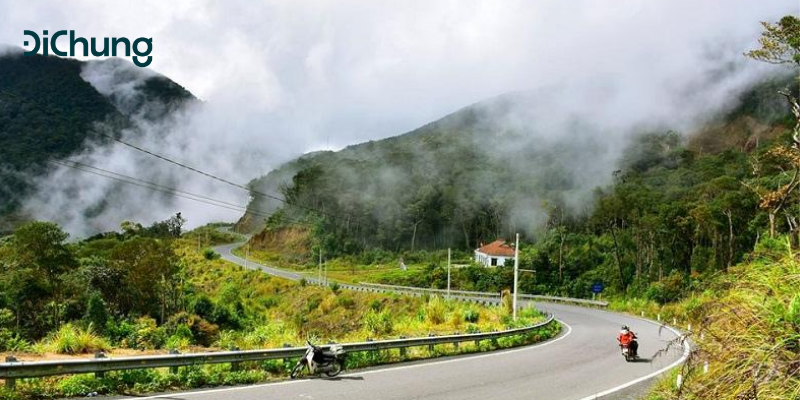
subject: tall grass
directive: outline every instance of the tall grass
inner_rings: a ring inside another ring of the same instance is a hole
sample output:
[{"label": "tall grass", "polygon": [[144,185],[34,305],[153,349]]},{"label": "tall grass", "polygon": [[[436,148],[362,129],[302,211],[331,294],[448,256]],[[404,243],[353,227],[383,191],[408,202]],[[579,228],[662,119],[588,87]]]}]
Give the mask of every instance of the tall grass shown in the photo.
[{"label": "tall grass", "polygon": [[[800,266],[796,255],[786,245],[781,253],[757,251],[754,259],[737,267],[715,284],[712,290],[678,304],[696,327],[692,335],[698,349],[681,372],[686,377],[685,384],[677,388],[673,379],[662,382],[654,393],[652,398],[669,399],[727,399],[794,400],[800,398]],[[705,373],[706,362],[709,369]]]},{"label": "tall grass", "polygon": [[49,336],[44,342],[40,344],[43,350],[50,352],[61,354],[77,354],[90,353],[98,351],[108,351],[111,347],[108,341],[94,332],[91,326],[83,328],[73,324],[65,324],[58,330]]}]

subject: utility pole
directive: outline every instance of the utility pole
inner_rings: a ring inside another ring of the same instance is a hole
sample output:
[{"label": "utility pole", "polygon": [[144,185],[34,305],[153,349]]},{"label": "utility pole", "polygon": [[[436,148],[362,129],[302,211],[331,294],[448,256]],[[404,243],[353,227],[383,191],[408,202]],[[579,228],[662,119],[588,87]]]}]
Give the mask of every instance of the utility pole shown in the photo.
[{"label": "utility pole", "polygon": [[451,250],[452,249],[448,248],[448,252],[447,271],[447,295],[448,301],[451,297]]},{"label": "utility pole", "polygon": [[322,276],[322,249],[320,246],[319,253],[318,273],[318,283],[321,287],[323,285]]},{"label": "utility pole", "polygon": [[513,320],[517,320],[517,308],[518,286],[518,281],[519,259],[519,235],[517,232],[516,236],[515,247],[514,276],[514,286],[513,301],[512,305],[513,309]]}]

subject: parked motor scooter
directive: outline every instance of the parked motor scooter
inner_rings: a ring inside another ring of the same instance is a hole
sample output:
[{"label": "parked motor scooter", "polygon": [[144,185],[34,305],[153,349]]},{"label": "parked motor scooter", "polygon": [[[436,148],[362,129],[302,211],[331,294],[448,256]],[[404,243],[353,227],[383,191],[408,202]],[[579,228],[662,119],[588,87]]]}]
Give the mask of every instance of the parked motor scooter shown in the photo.
[{"label": "parked motor scooter", "polygon": [[315,375],[323,373],[329,377],[333,377],[339,374],[343,370],[346,353],[341,345],[334,345],[327,349],[314,345],[309,341],[307,341],[308,348],[305,354],[297,363],[292,370],[290,375],[291,379],[297,378],[304,366],[310,375]]}]

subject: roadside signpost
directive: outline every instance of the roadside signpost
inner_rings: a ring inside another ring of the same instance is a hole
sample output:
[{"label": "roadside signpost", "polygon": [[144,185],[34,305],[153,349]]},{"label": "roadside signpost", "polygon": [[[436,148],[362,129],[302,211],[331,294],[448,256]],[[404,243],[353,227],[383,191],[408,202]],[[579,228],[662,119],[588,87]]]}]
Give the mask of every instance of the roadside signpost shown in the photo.
[{"label": "roadside signpost", "polygon": [[600,282],[598,282],[593,284],[591,289],[592,291],[592,299],[595,300],[596,295],[600,294],[603,292],[604,288],[604,284]]}]

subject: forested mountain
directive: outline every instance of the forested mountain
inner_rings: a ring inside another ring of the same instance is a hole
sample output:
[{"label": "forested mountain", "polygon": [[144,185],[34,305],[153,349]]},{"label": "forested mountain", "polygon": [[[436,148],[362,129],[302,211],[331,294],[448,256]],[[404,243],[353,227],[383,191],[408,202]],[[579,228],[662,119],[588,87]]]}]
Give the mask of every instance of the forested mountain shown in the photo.
[{"label": "forested mountain", "polygon": [[[250,183],[253,189],[252,214],[245,215],[239,224],[246,229],[258,230],[264,221],[253,213],[278,211],[270,222],[273,226],[305,219],[318,226],[316,232],[328,255],[345,254],[376,247],[392,251],[453,247],[470,250],[481,242],[523,231],[528,240],[542,241],[554,227],[608,231],[609,226],[627,230],[633,221],[627,217],[607,221],[605,213],[617,205],[626,190],[636,190],[653,197],[646,201],[658,203],[696,195],[698,190],[712,191],[712,185],[723,185],[720,190],[742,192],[742,207],[736,207],[736,241],[751,242],[758,230],[746,226],[756,214],[757,194],[738,183],[752,174],[748,159],[760,153],[791,124],[788,108],[776,91],[788,85],[791,78],[777,77],[765,80],[738,96],[733,106],[709,118],[694,131],[678,133],[666,126],[646,127],[622,135],[599,127],[590,120],[572,117],[552,127],[537,122],[548,100],[539,93],[513,93],[472,105],[407,134],[352,146],[337,152],[319,152],[305,155]],[[689,257],[696,244],[670,244],[672,240],[692,239],[698,226],[692,223],[679,236],[646,238],[682,254],[676,258]],[[679,207],[665,222],[687,215],[690,210]],[[631,212],[636,208],[634,203],[621,203],[619,212]],[[702,240],[720,242],[721,230]],[[286,199],[286,203],[263,195],[279,193]]]},{"label": "forested mountain", "polygon": [[[127,61],[116,59],[86,62],[50,56],[23,56],[20,49],[12,49],[0,55],[0,171],[0,222],[0,230],[9,228],[20,216],[15,216],[20,201],[31,189],[32,179],[45,173],[52,168],[50,160],[62,159],[83,149],[90,141],[102,143],[107,140],[98,133],[116,135],[119,129],[132,125],[132,118],[159,119],[185,102],[196,100],[192,94],[167,78],[150,71],[135,67]],[[136,88],[136,93],[118,88]]]}]

